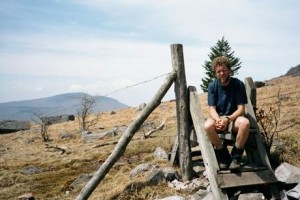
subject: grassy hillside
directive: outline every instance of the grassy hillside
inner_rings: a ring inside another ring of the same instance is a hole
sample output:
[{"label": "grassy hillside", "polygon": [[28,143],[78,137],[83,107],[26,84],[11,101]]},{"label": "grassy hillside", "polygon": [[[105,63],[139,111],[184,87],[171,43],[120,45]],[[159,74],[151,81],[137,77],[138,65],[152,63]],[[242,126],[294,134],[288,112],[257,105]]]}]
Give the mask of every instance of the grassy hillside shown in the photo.
[{"label": "grassy hillside", "polygon": [[[33,193],[36,199],[74,199],[79,193],[81,188],[69,188],[70,183],[82,174],[90,174],[96,171],[111,153],[114,147],[120,136],[110,137],[84,142],[78,130],[78,120],[49,126],[48,132],[52,141],[45,143],[41,141],[39,126],[33,126],[30,130],[11,134],[1,135],[0,146],[0,199],[15,199],[19,195],[29,192]],[[137,132],[119,161],[113,167],[93,193],[89,199],[154,199],[176,194],[184,196],[189,194],[169,188],[165,182],[155,186],[140,183],[147,172],[130,180],[129,173],[137,164],[146,163],[157,164],[161,167],[168,166],[168,162],[155,160],[153,153],[156,147],[161,147],[170,152],[176,132],[176,120],[175,101],[162,103],[150,116],[145,124],[157,126],[165,121],[164,129],[155,133],[149,139],[141,139],[148,130],[146,125]],[[268,86],[257,89],[257,107],[267,109],[280,101],[280,121],[279,128],[283,130],[278,133],[279,140],[285,143],[286,149],[282,150],[282,158],[286,161],[300,167],[299,123],[300,119],[300,77],[282,77],[267,81]],[[101,133],[119,126],[128,125],[137,117],[138,113],[134,108],[118,109],[115,114],[108,112],[101,113],[97,124],[90,130],[94,133]],[[22,173],[22,168],[34,166],[42,171],[38,173],[28,174]],[[204,115],[208,115],[206,100],[206,93],[199,96]],[[62,135],[67,133],[73,137],[62,139]],[[66,153],[62,153],[58,148],[64,149]],[[109,144],[99,147],[94,147],[101,144]]]}]

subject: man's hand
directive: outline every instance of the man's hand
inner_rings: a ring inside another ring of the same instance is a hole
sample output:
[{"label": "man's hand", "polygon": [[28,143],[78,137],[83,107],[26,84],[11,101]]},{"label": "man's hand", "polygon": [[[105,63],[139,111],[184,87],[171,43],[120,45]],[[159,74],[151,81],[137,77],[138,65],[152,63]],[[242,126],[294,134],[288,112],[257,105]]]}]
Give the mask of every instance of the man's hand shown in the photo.
[{"label": "man's hand", "polygon": [[217,131],[225,131],[227,129],[228,121],[226,118],[221,118],[217,120],[215,124],[215,126]]}]

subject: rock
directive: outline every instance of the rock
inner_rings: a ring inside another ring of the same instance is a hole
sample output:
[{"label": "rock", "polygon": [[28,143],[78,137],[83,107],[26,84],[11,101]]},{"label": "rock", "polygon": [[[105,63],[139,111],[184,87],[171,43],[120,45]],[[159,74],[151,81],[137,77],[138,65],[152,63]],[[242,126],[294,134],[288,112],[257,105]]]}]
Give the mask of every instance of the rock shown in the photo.
[{"label": "rock", "polygon": [[78,178],[69,185],[69,189],[73,190],[77,188],[83,184],[84,183],[88,182],[92,177],[92,175],[88,174],[81,174]]},{"label": "rock", "polygon": [[163,169],[163,170],[165,178],[167,181],[173,181],[174,179],[178,179],[180,178],[178,172],[172,168],[168,167],[166,168]]},{"label": "rock", "polygon": [[141,164],[137,166],[130,172],[130,178],[132,178],[140,173],[145,171],[149,171],[155,167],[155,165],[149,164]]},{"label": "rock", "polygon": [[244,194],[240,194],[238,198],[238,200],[248,200],[261,199],[265,199],[264,195],[261,193],[246,193]]},{"label": "rock", "polygon": [[154,150],[154,154],[155,158],[164,160],[168,160],[168,155],[164,149],[160,147],[157,147],[155,151]]},{"label": "rock", "polygon": [[27,166],[21,169],[21,173],[26,174],[33,174],[42,172],[43,171],[39,168],[34,166]]},{"label": "rock", "polygon": [[162,199],[155,199],[158,200],[185,200],[185,198],[181,196],[169,196],[171,197],[167,197]]},{"label": "rock", "polygon": [[184,183],[180,181],[176,180],[176,179],[171,182],[168,183],[168,186],[174,188],[176,190],[186,190],[193,191],[201,189],[206,189],[208,187],[209,183],[206,179],[197,178],[185,183]]},{"label": "rock", "polygon": [[205,197],[209,195],[209,192],[205,190],[201,189],[199,189],[195,194],[191,195],[190,200],[201,200],[205,198]]},{"label": "rock", "polygon": [[163,181],[164,181],[164,174],[162,170],[158,169],[155,169],[151,171],[147,179],[147,183],[148,182],[151,184],[157,185],[159,183]]},{"label": "rock", "polygon": [[58,123],[70,121],[74,121],[75,120],[75,116],[73,115],[58,115],[54,116],[49,116],[41,117],[42,122],[46,123],[44,124],[46,125],[50,125]]},{"label": "rock", "polygon": [[294,166],[288,163],[285,162],[280,165],[280,166],[276,168],[275,173],[276,178],[280,181],[282,182],[289,183],[300,183],[300,168]]},{"label": "rock", "polygon": [[35,199],[32,193],[28,193],[18,196],[18,200],[35,200]]},{"label": "rock", "polygon": [[117,134],[115,130],[112,130],[108,131],[100,133],[92,133],[88,131],[82,131],[81,135],[84,141],[85,142],[86,142],[90,140],[100,139],[107,136],[116,136]]},{"label": "rock", "polygon": [[265,86],[266,84],[264,82],[260,81],[255,81],[254,83],[256,88],[260,88]]},{"label": "rock", "polygon": [[126,125],[121,125],[117,127],[116,126],[115,130],[117,134],[117,135],[121,135],[122,134],[126,131],[127,127]]},{"label": "rock", "polygon": [[75,135],[70,133],[64,132],[63,131],[60,135],[60,138],[63,139],[71,139],[77,137]]},{"label": "rock", "polygon": [[30,128],[30,122],[28,121],[9,120],[3,120],[1,121],[0,122],[0,134],[3,133],[10,133],[23,130],[29,130]]},{"label": "rock", "polygon": [[295,187],[287,192],[286,193],[287,196],[295,199],[300,199],[300,183],[298,183]]},{"label": "rock", "polygon": [[136,111],[140,111],[144,109],[146,107],[146,103],[143,103],[139,105],[136,109]]}]

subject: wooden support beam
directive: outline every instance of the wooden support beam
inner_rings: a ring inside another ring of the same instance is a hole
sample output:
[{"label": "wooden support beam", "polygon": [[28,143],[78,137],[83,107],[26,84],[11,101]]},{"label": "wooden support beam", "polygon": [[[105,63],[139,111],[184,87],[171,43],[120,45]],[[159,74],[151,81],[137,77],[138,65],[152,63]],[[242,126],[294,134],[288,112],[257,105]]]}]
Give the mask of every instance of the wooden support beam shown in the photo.
[{"label": "wooden support beam", "polygon": [[178,139],[179,155],[179,162],[183,181],[191,180],[193,178],[192,161],[191,156],[190,139],[189,135],[190,131],[189,118],[188,107],[189,109],[188,102],[188,97],[184,65],[183,48],[181,44],[172,44],[171,47],[172,64],[173,68],[177,73],[177,77],[175,81],[176,108],[177,114]]},{"label": "wooden support beam", "polygon": [[86,200],[102,180],[112,167],[117,161],[124,153],[129,143],[134,135],[143,123],[156,107],[160,105],[162,99],[169,89],[173,83],[176,78],[176,72],[172,72],[166,77],[165,81],[156,94],[147,106],[140,112],[138,116],[128,127],[125,132],[119,140],[112,153],[100,167],[93,176],[90,180],[81,191],[75,200]]},{"label": "wooden support beam", "polygon": [[[260,133],[255,114],[253,107],[252,102],[256,104],[256,90],[255,85],[253,82],[252,78],[248,77],[246,78],[245,79],[245,85],[247,96],[248,98],[248,105],[247,103],[245,107],[246,109],[246,113],[247,117],[249,120],[252,128],[256,131],[254,134],[255,139],[257,146],[257,151],[248,152],[246,153],[253,154],[254,152],[255,156],[251,156],[254,160],[255,158],[255,163],[268,167],[272,172],[272,169],[263,141],[262,137]],[[249,96],[247,95],[251,95],[252,96]]]},{"label": "wooden support beam", "polygon": [[211,187],[214,198],[214,199],[223,200],[227,200],[228,198],[227,194],[219,188],[219,185],[217,179],[217,172],[219,171],[219,167],[217,161],[212,144],[211,143],[208,139],[206,135],[204,130],[203,125],[205,121],[203,116],[201,115],[202,111],[200,105],[196,89],[194,86],[190,86],[189,88],[190,106],[190,111],[194,126],[197,136],[197,140],[199,144],[205,167]]}]

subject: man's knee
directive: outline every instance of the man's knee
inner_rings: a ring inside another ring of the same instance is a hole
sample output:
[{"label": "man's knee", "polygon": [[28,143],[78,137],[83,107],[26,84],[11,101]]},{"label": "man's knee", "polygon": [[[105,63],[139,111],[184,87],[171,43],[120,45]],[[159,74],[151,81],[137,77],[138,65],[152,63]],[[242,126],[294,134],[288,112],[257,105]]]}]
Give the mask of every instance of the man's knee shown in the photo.
[{"label": "man's knee", "polygon": [[250,122],[248,118],[241,116],[239,117],[238,117],[236,121],[238,126],[238,128],[244,128],[245,129],[250,128]]},{"label": "man's knee", "polygon": [[209,118],[209,119],[206,120],[204,124],[204,128],[206,132],[210,130],[216,129],[215,128],[215,124],[214,120]]},{"label": "man's knee", "polygon": [[250,122],[248,118],[244,117],[243,118],[242,125],[244,128],[248,128],[249,130],[250,126]]}]

